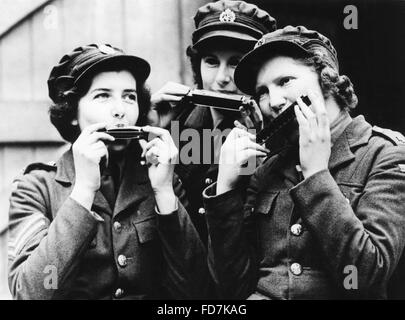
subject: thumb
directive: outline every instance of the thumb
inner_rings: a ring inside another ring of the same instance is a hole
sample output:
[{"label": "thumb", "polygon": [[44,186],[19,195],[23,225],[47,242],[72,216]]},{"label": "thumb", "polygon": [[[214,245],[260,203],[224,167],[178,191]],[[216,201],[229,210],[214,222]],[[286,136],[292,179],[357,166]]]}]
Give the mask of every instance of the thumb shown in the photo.
[{"label": "thumb", "polygon": [[137,140],[139,141],[139,145],[141,146],[142,150],[141,158],[142,158],[146,155],[145,154],[146,149],[147,141],[143,139],[139,139],[141,140]]}]

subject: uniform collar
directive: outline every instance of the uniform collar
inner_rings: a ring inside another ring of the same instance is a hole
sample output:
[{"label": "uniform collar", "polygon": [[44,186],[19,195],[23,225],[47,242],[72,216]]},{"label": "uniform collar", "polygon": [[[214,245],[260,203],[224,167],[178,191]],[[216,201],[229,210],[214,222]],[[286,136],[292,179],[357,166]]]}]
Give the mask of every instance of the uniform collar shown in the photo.
[{"label": "uniform collar", "polygon": [[351,161],[355,158],[353,151],[358,147],[367,144],[372,134],[372,128],[370,124],[366,122],[363,116],[357,116],[346,128],[333,145],[331,152],[331,156],[329,160],[329,168],[332,169],[346,162]]}]

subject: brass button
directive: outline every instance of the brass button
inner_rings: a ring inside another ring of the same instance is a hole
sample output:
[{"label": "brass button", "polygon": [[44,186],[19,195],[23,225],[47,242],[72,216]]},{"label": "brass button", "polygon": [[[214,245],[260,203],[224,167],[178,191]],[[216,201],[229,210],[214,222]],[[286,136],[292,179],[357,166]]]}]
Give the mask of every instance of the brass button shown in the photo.
[{"label": "brass button", "polygon": [[212,184],[213,180],[210,178],[206,178],[205,181],[205,185],[207,185],[207,186],[211,184]]},{"label": "brass button", "polygon": [[124,255],[119,255],[118,258],[118,263],[121,267],[125,267],[127,264],[127,257]]},{"label": "brass button", "polygon": [[301,234],[302,230],[302,225],[300,224],[295,224],[291,226],[290,230],[293,235],[298,236]]},{"label": "brass button", "polygon": [[113,224],[113,226],[116,232],[117,230],[117,232],[121,231],[122,227],[121,223],[117,221],[116,220]]},{"label": "brass button", "polygon": [[202,215],[205,214],[205,210],[202,206],[200,209],[199,207],[198,213]]},{"label": "brass button", "polygon": [[292,264],[291,264],[290,268],[291,272],[295,275],[300,275],[302,272],[302,266],[298,263],[294,263]]},{"label": "brass button", "polygon": [[121,298],[124,294],[124,290],[121,288],[119,288],[115,291],[114,296],[116,298]]}]

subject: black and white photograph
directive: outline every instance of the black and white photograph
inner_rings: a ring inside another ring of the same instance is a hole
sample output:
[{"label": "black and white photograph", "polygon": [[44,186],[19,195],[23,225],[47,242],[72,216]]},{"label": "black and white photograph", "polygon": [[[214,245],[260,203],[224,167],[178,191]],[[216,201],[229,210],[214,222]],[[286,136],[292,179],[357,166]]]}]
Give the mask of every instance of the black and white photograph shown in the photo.
[{"label": "black and white photograph", "polygon": [[405,300],[405,0],[0,0],[0,300],[141,300],[151,318],[196,319],[225,318],[246,319],[265,306],[249,300]]}]

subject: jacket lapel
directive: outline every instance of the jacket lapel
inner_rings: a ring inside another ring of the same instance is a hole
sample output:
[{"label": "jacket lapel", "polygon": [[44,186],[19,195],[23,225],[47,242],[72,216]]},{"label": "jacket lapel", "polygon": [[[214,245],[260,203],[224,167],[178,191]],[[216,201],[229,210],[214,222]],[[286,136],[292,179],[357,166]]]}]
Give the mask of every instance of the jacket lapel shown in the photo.
[{"label": "jacket lapel", "polygon": [[329,169],[332,170],[346,163],[354,160],[356,155],[351,151],[362,145],[366,144],[371,136],[372,130],[371,125],[366,122],[363,116],[358,116],[351,122],[345,130],[339,137],[336,141],[332,148],[331,155],[329,162]]},{"label": "jacket lapel", "polygon": [[[57,172],[55,178],[55,180],[70,189],[69,194],[74,185],[75,179],[75,173],[73,157],[72,149],[71,148],[67,151],[66,151],[56,164],[57,168]],[[101,192],[97,190],[93,204],[92,208],[97,212],[103,211],[111,215],[112,211],[107,201]]]}]

